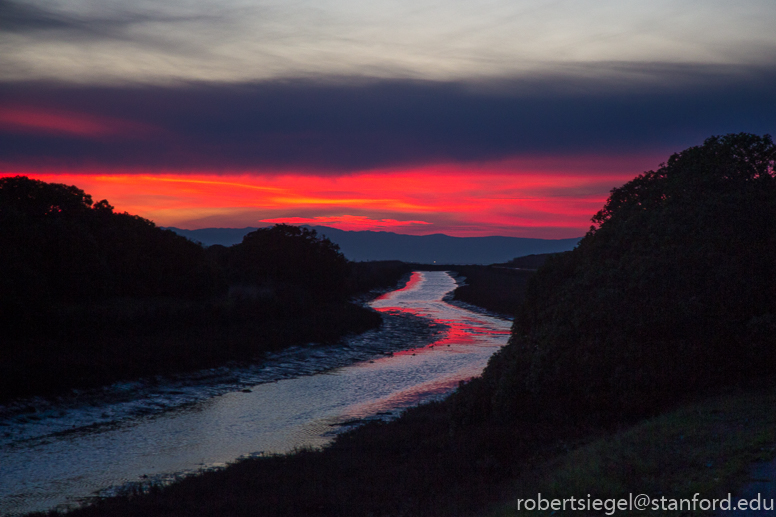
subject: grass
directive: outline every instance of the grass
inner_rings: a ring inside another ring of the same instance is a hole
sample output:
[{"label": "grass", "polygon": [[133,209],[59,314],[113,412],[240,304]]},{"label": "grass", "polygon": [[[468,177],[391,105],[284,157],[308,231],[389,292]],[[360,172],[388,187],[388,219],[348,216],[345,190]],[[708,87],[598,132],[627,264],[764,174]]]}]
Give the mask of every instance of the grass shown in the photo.
[{"label": "grass", "polygon": [[[517,511],[517,498],[534,498],[540,492],[545,499],[574,497],[613,498],[628,498],[629,494],[646,494],[651,497],[682,498],[691,499],[696,492],[703,498],[725,498],[731,492],[734,496],[748,480],[748,472],[754,462],[774,459],[776,452],[776,389],[747,391],[722,395],[682,407],[614,433],[602,436],[548,459],[514,481],[511,500],[489,514],[494,517],[549,514],[551,512]],[[649,511],[650,515],[678,515],[676,511]],[[579,515],[579,512],[560,510],[552,515]],[[685,514],[705,514],[699,510]]]}]

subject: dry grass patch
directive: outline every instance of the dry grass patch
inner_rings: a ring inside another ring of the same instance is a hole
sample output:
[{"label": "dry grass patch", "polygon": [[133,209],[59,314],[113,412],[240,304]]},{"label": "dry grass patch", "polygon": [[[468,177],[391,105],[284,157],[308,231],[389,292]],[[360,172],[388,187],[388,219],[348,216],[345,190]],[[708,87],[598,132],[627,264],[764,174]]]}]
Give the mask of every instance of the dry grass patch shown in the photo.
[{"label": "dry grass patch", "polygon": [[[553,512],[516,511],[517,498],[536,498],[539,492],[543,498],[628,498],[629,494],[646,494],[651,497],[690,498],[697,492],[701,498],[720,498],[736,492],[747,481],[751,463],[772,459],[776,453],[776,388],[763,390],[726,394],[680,408],[642,422],[634,426],[584,444],[522,475],[515,485],[513,500],[496,510],[492,515],[503,516],[549,514]],[[582,515],[582,512],[556,511],[553,515]],[[660,516],[661,512],[648,512]]]}]

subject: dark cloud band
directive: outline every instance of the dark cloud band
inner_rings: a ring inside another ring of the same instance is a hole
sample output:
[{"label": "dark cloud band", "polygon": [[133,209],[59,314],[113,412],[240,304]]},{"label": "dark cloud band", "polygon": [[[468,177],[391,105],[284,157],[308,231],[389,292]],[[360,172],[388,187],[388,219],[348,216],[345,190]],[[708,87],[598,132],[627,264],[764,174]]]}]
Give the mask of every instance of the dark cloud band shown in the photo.
[{"label": "dark cloud band", "polygon": [[35,35],[36,39],[54,42],[63,42],[84,40],[88,41],[131,40],[137,45],[147,45],[149,38],[147,34],[142,38],[133,37],[127,34],[127,28],[145,23],[167,23],[201,21],[218,22],[221,18],[213,15],[175,16],[152,11],[146,12],[114,12],[109,16],[86,15],[48,9],[28,3],[11,0],[0,0],[0,31],[5,32]]},{"label": "dark cloud band", "polygon": [[776,69],[756,70],[725,69],[679,70],[675,67],[660,75],[649,69],[650,82],[622,81],[564,76],[509,82],[471,84],[411,81],[329,81],[291,80],[245,84],[190,84],[171,86],[79,86],[45,83],[11,83],[0,85],[0,105],[7,108],[72,113],[99,119],[126,121],[129,127],[153,128],[146,132],[115,133],[105,137],[20,131],[18,127],[0,126],[0,162],[19,166],[51,163],[128,168],[172,168],[180,170],[284,169],[337,172],[445,161],[482,161],[522,155],[618,153],[681,149],[711,135],[732,132],[772,133],[776,128]]}]

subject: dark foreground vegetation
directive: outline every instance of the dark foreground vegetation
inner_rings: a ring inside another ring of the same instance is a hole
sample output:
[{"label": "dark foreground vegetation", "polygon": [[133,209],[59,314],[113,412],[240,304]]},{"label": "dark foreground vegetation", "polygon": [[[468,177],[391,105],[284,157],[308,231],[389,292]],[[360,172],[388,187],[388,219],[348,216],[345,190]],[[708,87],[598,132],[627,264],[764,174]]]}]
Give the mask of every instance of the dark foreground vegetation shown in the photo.
[{"label": "dark foreground vegetation", "polygon": [[572,422],[610,423],[651,415],[684,397],[774,374],[776,365],[776,180],[774,176],[775,149],[770,137],[741,134],[709,139],[703,144],[674,155],[659,170],[647,172],[613,191],[608,201],[592,220],[596,223],[574,251],[549,259],[534,277],[516,319],[509,345],[494,357],[483,378],[460,398],[479,410],[478,418],[509,422],[517,418],[540,419],[562,425]]},{"label": "dark foreground vegetation", "polygon": [[250,233],[240,244],[228,248],[221,246],[203,247],[137,216],[115,212],[106,200],[93,203],[91,197],[74,186],[46,183],[18,176],[0,179],[0,322],[0,401],[28,395],[53,395],[71,388],[93,387],[120,380],[221,365],[228,361],[254,360],[266,351],[301,343],[334,341],[347,332],[357,332],[380,325],[379,315],[347,301],[352,295],[378,287],[394,285],[406,269],[399,263],[351,264],[334,244],[309,230],[283,225]]},{"label": "dark foreground vegetation", "polygon": [[[685,498],[701,488],[709,497],[727,493],[751,460],[773,458],[773,375],[776,364],[776,277],[776,206],[775,149],[770,138],[739,134],[716,138],[672,156],[659,170],[647,172],[614,191],[578,248],[548,261],[531,281],[514,325],[510,343],[491,360],[483,376],[464,385],[449,400],[414,409],[394,423],[369,424],[342,437],[326,450],[246,461],[163,488],[150,488],[76,512],[80,515],[465,515],[486,511],[495,501],[534,496],[516,490],[550,487],[552,495],[610,497],[645,491]],[[652,416],[679,407],[674,413]]]}]

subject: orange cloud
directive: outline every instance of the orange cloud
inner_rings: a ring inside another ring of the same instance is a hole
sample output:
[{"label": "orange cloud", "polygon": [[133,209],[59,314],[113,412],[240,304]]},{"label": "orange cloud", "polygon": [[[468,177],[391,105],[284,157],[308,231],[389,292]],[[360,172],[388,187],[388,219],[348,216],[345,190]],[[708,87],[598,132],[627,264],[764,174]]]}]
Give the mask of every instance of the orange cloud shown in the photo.
[{"label": "orange cloud", "polygon": [[28,175],[46,181],[73,184],[91,194],[95,200],[108,199],[117,209],[146,217],[160,225],[186,228],[259,226],[277,222],[324,225],[345,229],[397,230],[401,233],[419,234],[442,233],[457,236],[499,235],[552,238],[579,237],[588,229],[592,215],[601,208],[610,191],[645,169],[637,164],[618,169],[617,164],[603,160],[599,171],[593,159],[568,158],[568,167],[559,159],[532,162],[506,161],[469,165],[444,164],[395,170],[368,171],[343,176],[313,176],[298,174],[275,174],[269,175],[226,173],[191,174],[159,173],[70,174],[32,173]]},{"label": "orange cloud", "polygon": [[282,223],[294,225],[316,225],[327,226],[349,231],[362,230],[379,230],[388,228],[393,229],[408,227],[415,225],[429,225],[433,223],[425,221],[412,220],[380,219],[375,219],[365,216],[342,215],[330,217],[323,216],[313,217],[295,217],[268,219],[263,219],[259,222],[273,224],[278,224]]}]

